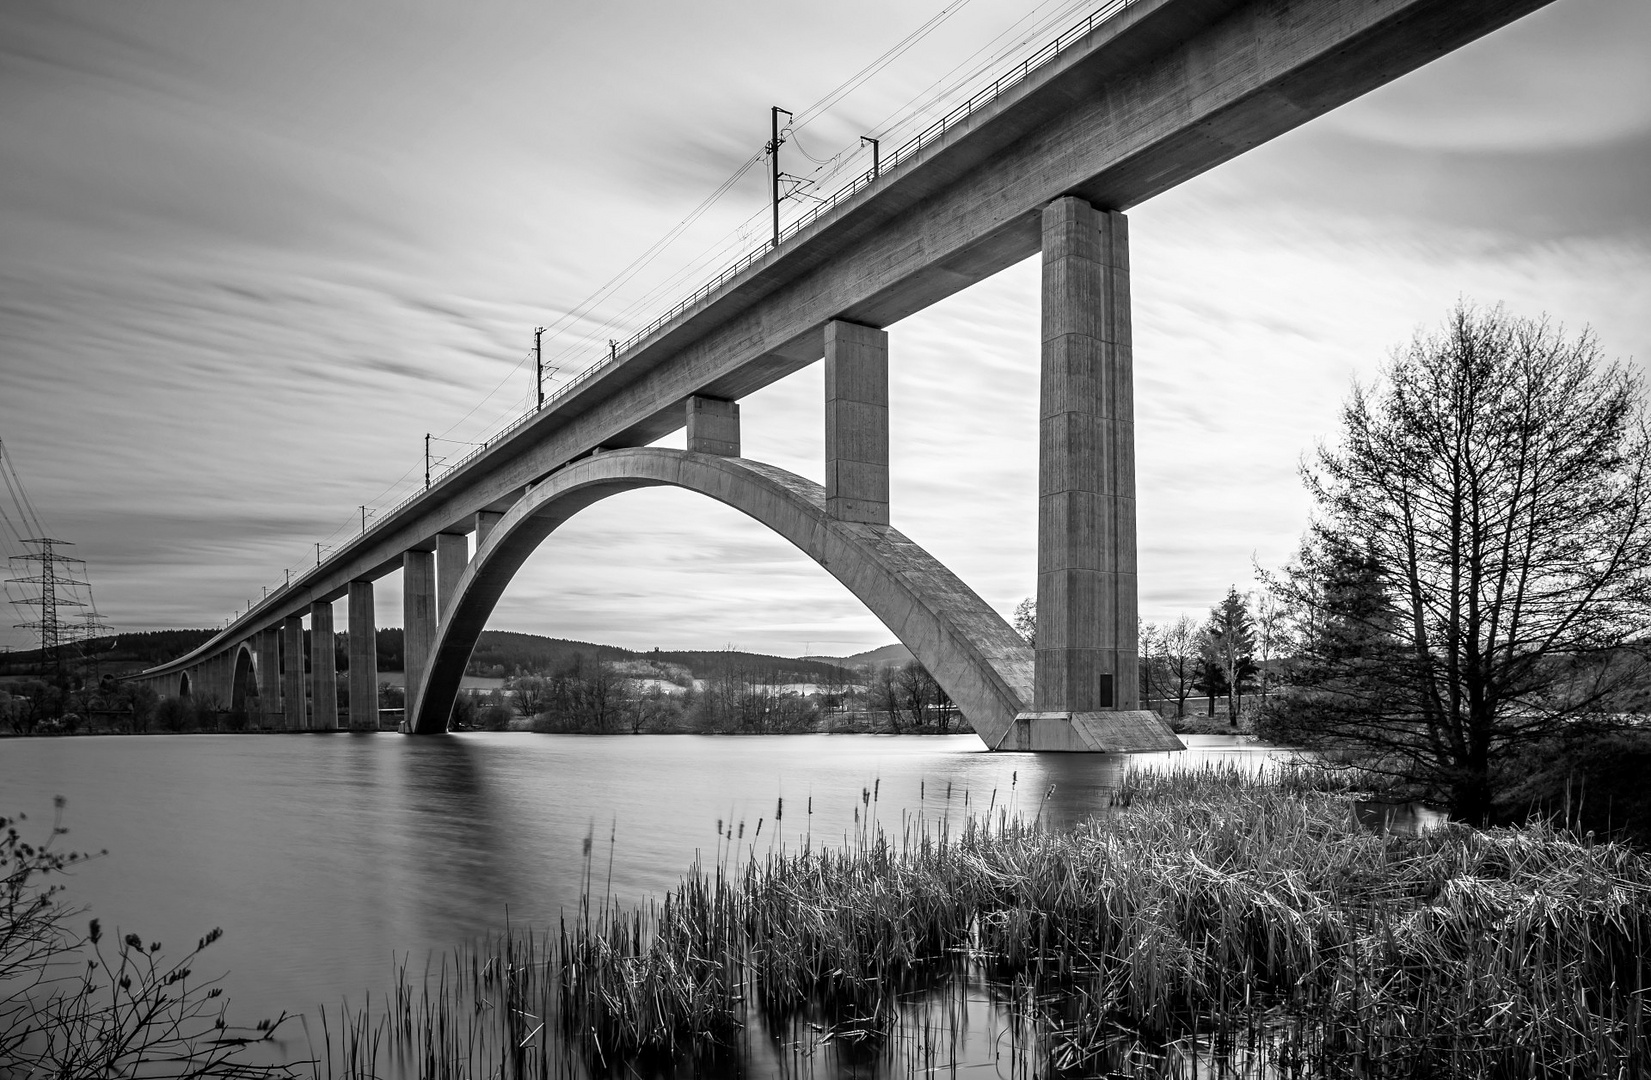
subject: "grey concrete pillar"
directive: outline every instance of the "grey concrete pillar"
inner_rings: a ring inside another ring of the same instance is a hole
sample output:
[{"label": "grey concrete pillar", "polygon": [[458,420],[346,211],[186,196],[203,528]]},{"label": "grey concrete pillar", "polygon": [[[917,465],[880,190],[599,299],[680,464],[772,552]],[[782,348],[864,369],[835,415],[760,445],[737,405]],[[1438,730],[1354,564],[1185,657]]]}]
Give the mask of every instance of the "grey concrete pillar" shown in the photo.
[{"label": "grey concrete pillar", "polygon": [[348,594],[349,717],[351,729],[376,730],[378,726],[378,677],[376,659],[376,631],[374,585],[372,581],[363,579],[350,582]]},{"label": "grey concrete pillar", "polygon": [[300,730],[307,727],[305,688],[306,683],[305,672],[302,617],[296,614],[286,616],[282,626],[282,688],[284,719],[283,730]]},{"label": "grey concrete pillar", "polygon": [[461,533],[440,533],[436,538],[436,578],[438,619],[445,621],[449,606],[460,578],[469,560],[469,548],[468,535]]},{"label": "grey concrete pillar", "polygon": [[838,320],[825,324],[825,480],[827,512],[839,520],[880,524],[889,524],[888,335],[882,330]]},{"label": "grey concrete pillar", "polygon": [[404,553],[403,580],[404,675],[406,683],[406,714],[409,719],[414,715],[419,682],[427,666],[433,647],[437,622],[435,557],[433,552],[415,550]]},{"label": "grey concrete pillar", "polygon": [[315,601],[311,607],[311,620],[310,703],[312,727],[321,730],[336,730],[338,726],[336,661],[333,604],[329,601]]},{"label": "grey concrete pillar", "polygon": [[696,396],[687,399],[686,451],[738,458],[741,454],[739,406],[736,402]]},{"label": "grey concrete pillar", "polygon": [[1042,216],[1042,362],[1041,366],[1035,710],[1080,712],[1139,709],[1137,673],[1136,512],[1134,474],[1133,390],[1127,223],[1124,214],[1094,208],[1078,198],[1066,197],[1049,204]]},{"label": "grey concrete pillar", "polygon": [[261,707],[260,725],[266,729],[275,729],[280,726],[282,696],[279,669],[279,630],[272,627],[260,632],[257,639],[257,677]]},{"label": "grey concrete pillar", "polygon": [[478,511],[475,515],[475,524],[476,546],[478,551],[485,542],[493,527],[503,517],[502,513],[487,511]]}]

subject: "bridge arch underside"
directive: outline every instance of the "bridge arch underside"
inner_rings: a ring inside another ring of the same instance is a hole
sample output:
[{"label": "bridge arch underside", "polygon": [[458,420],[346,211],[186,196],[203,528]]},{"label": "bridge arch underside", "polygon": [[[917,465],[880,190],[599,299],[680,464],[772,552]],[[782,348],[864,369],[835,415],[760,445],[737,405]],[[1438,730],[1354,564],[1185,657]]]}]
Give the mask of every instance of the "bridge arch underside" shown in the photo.
[{"label": "bridge arch underside", "polygon": [[244,713],[248,696],[257,698],[260,693],[255,666],[251,651],[246,645],[236,648],[231,687],[231,711]]},{"label": "bridge arch underside", "polygon": [[704,494],[744,513],[773,530],[824,567],[876,615],[933,675],[988,746],[998,747],[1032,699],[1034,654],[1012,628],[964,583],[921,548],[890,526],[839,521],[826,513],[824,488],[792,473],[753,461],[658,448],[607,451],[564,468],[530,490],[495,526],[462,575],[436,638],[430,664],[421,682],[411,730],[415,733],[445,732],[470,654],[504,591],[526,560],[554,531],[580,511],[610,496],[644,487],[669,485]]},{"label": "bridge arch underside", "polygon": [[714,498],[768,527],[820,564],[856,596],[922,662],[990,749],[1113,752],[1179,750],[1184,745],[1155,714],[1138,710],[1103,713],[1032,713],[1035,655],[1008,623],[947,568],[890,525],[842,521],[828,514],[823,487],[787,471],[746,459],[650,447],[603,452],[566,466],[531,488],[495,525],[459,579],[437,633],[408,727],[415,734],[445,732],[472,650],[502,594],[528,557],[562,524],[587,507],[619,493],[649,486],[674,486]]}]

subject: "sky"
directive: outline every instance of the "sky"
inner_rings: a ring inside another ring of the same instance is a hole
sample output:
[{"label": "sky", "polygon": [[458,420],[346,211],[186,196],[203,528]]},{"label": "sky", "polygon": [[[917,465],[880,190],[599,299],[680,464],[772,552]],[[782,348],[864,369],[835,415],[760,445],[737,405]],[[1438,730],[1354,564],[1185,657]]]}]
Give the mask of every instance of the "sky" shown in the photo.
[{"label": "sky", "polygon": [[[828,6],[734,0],[487,3],[154,0],[141,4],[19,2],[0,5],[0,440],[46,530],[75,544],[101,613],[119,631],[217,625],[360,526],[362,507],[388,507],[422,481],[424,434],[436,433],[438,466],[522,411],[533,394],[532,327],[544,324],[552,389],[763,238],[767,205],[761,161],[649,262],[633,264],[763,148],[772,104],[799,114],[781,166],[833,190],[832,170],[867,167],[857,136],[875,132],[888,148],[1090,7],[1070,0],[841,0]],[[1131,216],[1141,616],[1150,622],[1203,614],[1227,591],[1288,558],[1312,512],[1297,468],[1335,430],[1350,388],[1462,299],[1593,331],[1604,354],[1644,370],[1651,355],[1651,5],[1641,0],[1558,0],[1549,7],[1134,209]],[[727,507],[677,490],[620,495],[580,514],[537,552],[501,600],[492,627],[625,645],[844,655],[890,642],[893,636],[808,557]],[[1039,275],[1033,258],[891,327],[891,519],[1005,614],[1034,590]],[[817,364],[741,401],[745,455],[823,479],[822,372]],[[378,587],[378,625],[400,625],[399,573]],[[840,95],[832,92],[894,48],[898,54]],[[29,648],[29,632],[4,626],[0,647]]]}]

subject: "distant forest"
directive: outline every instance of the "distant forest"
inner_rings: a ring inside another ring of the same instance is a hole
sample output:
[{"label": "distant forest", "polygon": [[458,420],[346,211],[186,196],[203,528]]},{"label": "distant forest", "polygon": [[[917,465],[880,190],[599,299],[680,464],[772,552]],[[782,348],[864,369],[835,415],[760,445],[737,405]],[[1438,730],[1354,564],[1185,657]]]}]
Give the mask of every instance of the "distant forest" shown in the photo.
[{"label": "distant forest", "polygon": [[[483,631],[472,657],[466,674],[488,677],[508,677],[527,674],[559,674],[582,664],[639,660],[681,665],[698,675],[724,669],[732,660],[742,673],[774,683],[797,682],[842,683],[850,677],[845,667],[819,658],[792,658],[727,650],[655,650],[639,652],[613,646],[504,631]],[[66,648],[65,655],[75,667],[95,661],[103,673],[126,674],[181,657],[209,640],[217,630],[184,629],[121,634],[96,638]],[[384,628],[376,632],[377,665],[380,671],[404,671],[404,637],[402,628]],[[39,649],[0,654],[0,675],[34,674],[39,668]],[[348,669],[347,636],[336,634],[337,664],[340,671]],[[309,635],[305,632],[305,652],[308,657]]]}]

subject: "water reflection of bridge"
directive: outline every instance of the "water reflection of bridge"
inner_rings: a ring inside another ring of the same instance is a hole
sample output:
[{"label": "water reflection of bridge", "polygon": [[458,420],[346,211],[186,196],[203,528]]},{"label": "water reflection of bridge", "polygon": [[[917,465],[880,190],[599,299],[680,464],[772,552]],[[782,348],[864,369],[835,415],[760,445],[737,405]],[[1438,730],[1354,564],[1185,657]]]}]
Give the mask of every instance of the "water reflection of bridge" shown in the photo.
[{"label": "water reflection of bridge", "polygon": [[[643,485],[680,485],[736,507],[784,535],[862,599],[932,673],[991,748],[1128,751],[1180,745],[1137,697],[1133,364],[1126,209],[1544,5],[1548,0],[1116,0],[904,147],[878,175],[867,177],[678,307],[301,578],[265,599],[194,653],[140,675],[166,694],[208,691],[226,700],[255,684],[267,727],[336,728],[338,720],[332,605],[348,598],[350,717],[376,720],[373,591],[377,578],[402,570],[409,730],[444,731],[473,642],[517,566],[569,516],[608,496]],[[886,326],[1040,251],[1043,269],[1036,652],[969,588],[889,524]],[[825,486],[740,457],[739,398],[823,358],[825,365]],[[647,445],[686,426],[686,452]],[[309,619],[310,671],[303,664],[306,613]]]}]

